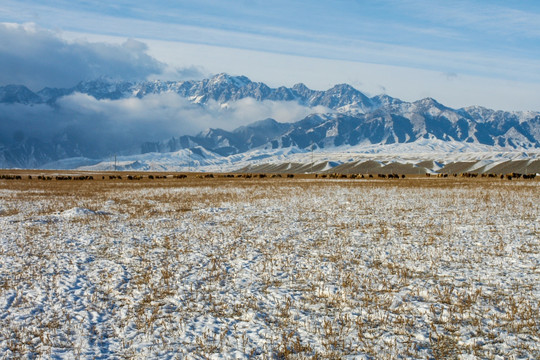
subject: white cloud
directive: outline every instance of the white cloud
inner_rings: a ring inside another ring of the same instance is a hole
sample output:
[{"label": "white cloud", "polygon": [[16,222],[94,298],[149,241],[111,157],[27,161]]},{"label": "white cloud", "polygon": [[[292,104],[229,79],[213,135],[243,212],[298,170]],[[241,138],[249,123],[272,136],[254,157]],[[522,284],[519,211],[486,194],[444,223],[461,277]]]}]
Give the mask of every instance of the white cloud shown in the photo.
[{"label": "white cloud", "polygon": [[119,45],[81,41],[68,42],[62,39],[57,33],[39,28],[32,24],[5,24],[0,24],[0,84],[22,84],[36,90],[46,86],[53,87],[70,87],[82,80],[88,80],[100,77],[105,77],[134,80],[144,79],[151,75],[160,73],[166,68],[164,64],[147,54],[147,45],[136,40],[130,39]]},{"label": "white cloud", "polygon": [[55,108],[46,105],[29,106],[18,104],[0,104],[0,139],[0,143],[9,144],[25,138],[35,137],[47,141],[63,139],[78,143],[81,150],[88,156],[101,156],[124,151],[136,152],[140,150],[140,145],[145,142],[166,140],[174,136],[191,135],[210,127],[231,130],[237,127],[270,117],[282,122],[297,121],[314,112],[329,112],[329,109],[322,107],[309,108],[294,102],[264,101],[260,102],[250,98],[230,102],[225,106],[213,101],[205,105],[195,104],[175,93],[150,94],[142,98],[128,98],[116,100],[99,100],[86,94],[77,93],[58,99]]}]

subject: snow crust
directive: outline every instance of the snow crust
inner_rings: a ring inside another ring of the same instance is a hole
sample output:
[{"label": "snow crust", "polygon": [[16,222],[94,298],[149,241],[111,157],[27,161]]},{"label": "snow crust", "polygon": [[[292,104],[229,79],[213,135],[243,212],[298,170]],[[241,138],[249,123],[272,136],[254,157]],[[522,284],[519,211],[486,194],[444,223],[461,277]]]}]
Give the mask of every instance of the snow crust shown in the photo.
[{"label": "snow crust", "polygon": [[[411,143],[397,143],[385,145],[367,143],[354,146],[345,146],[311,149],[301,149],[295,146],[275,149],[259,148],[244,153],[227,156],[222,156],[200,147],[167,153],[148,153],[139,155],[119,156],[116,162],[112,159],[99,161],[82,158],[75,158],[58,161],[45,166],[46,169],[74,169],[94,171],[116,170],[165,171],[183,171],[228,172],[263,163],[273,164],[290,162],[308,164],[314,162],[322,162],[329,161],[336,165],[351,161],[370,160],[385,162],[397,162],[415,164],[426,161],[432,161],[442,164],[454,162],[485,162],[475,168],[486,165],[486,162],[492,163],[492,167],[509,160],[529,160],[540,159],[540,150],[519,151],[512,148],[434,139],[420,139]],[[430,170],[437,171],[437,166]]]},{"label": "snow crust", "polygon": [[11,188],[12,183],[0,182],[0,352],[7,358],[237,358],[292,357],[353,358],[536,358],[540,356],[538,313],[540,298],[540,191],[538,182],[473,182],[459,179],[454,182],[425,178],[414,183],[383,181],[336,181],[272,180],[257,182],[203,180],[199,182],[149,185],[115,182],[85,192],[56,189],[54,195],[37,187]]}]

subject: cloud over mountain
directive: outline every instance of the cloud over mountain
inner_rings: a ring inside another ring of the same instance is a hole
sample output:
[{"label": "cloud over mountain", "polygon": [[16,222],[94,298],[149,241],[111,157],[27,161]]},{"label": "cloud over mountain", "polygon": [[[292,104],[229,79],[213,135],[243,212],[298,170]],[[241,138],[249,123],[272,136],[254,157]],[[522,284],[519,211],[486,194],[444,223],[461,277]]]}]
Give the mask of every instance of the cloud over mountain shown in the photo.
[{"label": "cloud over mountain", "polygon": [[12,24],[0,23],[0,68],[8,71],[0,71],[0,84],[23,84],[36,91],[44,86],[63,87],[73,86],[80,81],[104,77],[119,79],[142,80],[154,74],[159,74],[166,70],[166,65],[147,54],[147,45],[139,41],[130,39],[119,45],[100,43],[94,43],[81,40],[73,42],[67,42],[54,32],[40,28],[32,24]]},{"label": "cloud over mountain", "polygon": [[[270,88],[263,83],[253,82],[246,77],[219,74],[211,78],[198,81],[145,81],[139,82],[100,80],[82,82],[71,88],[45,88],[35,93],[21,85],[0,86],[0,163],[21,167],[35,167],[54,160],[81,156],[95,158],[101,158],[116,154],[132,154],[142,152],[170,152],[189,147],[200,146],[220,155],[237,154],[255,148],[275,149],[291,147],[323,149],[342,146],[405,143],[428,140],[480,145],[508,149],[536,149],[540,147],[539,114],[535,112],[506,112],[477,107],[454,109],[445,106],[430,97],[410,103],[385,95],[368,97],[348,84],[339,84],[325,91],[311,90],[301,83],[291,87]],[[263,119],[268,119],[245,127],[239,127]],[[207,127],[211,129],[195,134]]]},{"label": "cloud over mountain", "polygon": [[[80,153],[92,157],[101,157],[112,153],[139,152],[141,144],[148,141],[158,141],[176,136],[194,134],[207,128],[218,127],[230,130],[260,119],[271,118],[281,122],[292,122],[303,118],[312,113],[325,113],[331,110],[323,106],[306,106],[294,101],[283,101],[271,100],[257,101],[250,97],[229,101],[225,104],[212,99],[207,100],[204,106],[174,92],[151,93],[141,97],[123,97],[117,98],[101,97],[99,92],[91,94],[75,91],[60,97],[51,104],[41,102],[28,104],[27,100],[40,98],[24,87],[0,87],[0,98],[12,88],[22,102],[0,103],[0,145],[11,147],[32,139],[59,144],[75,144]],[[107,82],[103,83],[97,82],[106,89],[111,89],[113,83]],[[60,91],[59,89],[48,89],[49,92]],[[78,87],[84,87],[82,82]]]}]

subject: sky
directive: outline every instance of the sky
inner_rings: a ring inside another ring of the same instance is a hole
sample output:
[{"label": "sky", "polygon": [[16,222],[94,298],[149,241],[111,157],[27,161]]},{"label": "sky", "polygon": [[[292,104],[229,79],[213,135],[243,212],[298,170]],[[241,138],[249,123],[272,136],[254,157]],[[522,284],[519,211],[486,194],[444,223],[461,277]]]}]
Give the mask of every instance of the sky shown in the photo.
[{"label": "sky", "polygon": [[503,110],[540,110],[540,2],[533,0],[514,1],[484,0],[471,1],[405,0],[352,1],[284,0],[265,1],[253,0],[143,1],[3,0],[0,4],[0,85],[19,82],[36,91],[45,86],[72,87],[79,81],[104,76],[133,80],[148,79],[178,80],[203,78],[221,72],[246,76],[274,87],[302,82],[312,89],[325,90],[339,83],[348,83],[370,96],[384,93],[410,102],[429,96],[454,109],[474,104]]}]

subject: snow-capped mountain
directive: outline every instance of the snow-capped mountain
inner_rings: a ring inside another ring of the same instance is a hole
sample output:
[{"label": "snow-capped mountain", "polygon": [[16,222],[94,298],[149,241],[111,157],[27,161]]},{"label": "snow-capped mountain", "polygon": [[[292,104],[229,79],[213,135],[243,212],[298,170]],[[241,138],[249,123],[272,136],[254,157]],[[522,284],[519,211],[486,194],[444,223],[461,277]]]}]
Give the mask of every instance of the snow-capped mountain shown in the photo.
[{"label": "snow-capped mountain", "polygon": [[[150,95],[174,93],[201,107],[216,103],[224,107],[239,100],[251,98],[257,101],[292,102],[311,108],[319,106],[328,109],[327,114],[315,113],[292,123],[281,123],[271,119],[262,120],[254,119],[252,124],[228,131],[219,127],[205,130],[196,135],[174,134],[168,139],[143,142],[140,146],[140,153],[157,152],[161,153],[176,152],[182,149],[201,147],[221,156],[229,156],[255,149],[270,150],[292,147],[313,151],[348,146],[352,147],[412,143],[429,140],[487,146],[501,150],[540,149],[540,112],[509,112],[492,110],[476,106],[454,109],[444,106],[434,99],[428,98],[412,102],[405,102],[387,95],[379,95],[371,98],[347,84],[337,85],[326,91],[311,90],[301,83],[289,88],[285,87],[271,88],[261,82],[253,82],[245,76],[234,76],[220,74],[208,79],[197,81],[172,81],[120,82],[104,79],[82,82],[72,88],[66,89],[45,88],[35,93],[22,85],[9,85],[0,87],[0,104],[25,107],[38,106],[57,107],[58,100],[66,96],[79,93],[99,100],[142,99]],[[98,157],[102,154],[110,154],[109,149],[93,150],[92,154],[66,131],[55,135],[52,139],[26,138],[11,143],[0,136],[0,167],[38,167],[44,163],[71,157]],[[125,154],[134,151],[126,149]]]}]

